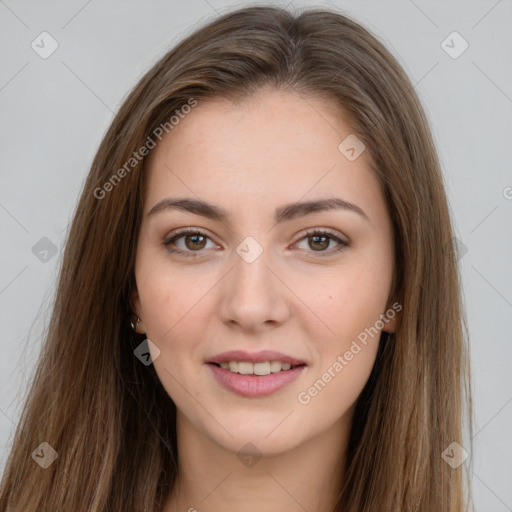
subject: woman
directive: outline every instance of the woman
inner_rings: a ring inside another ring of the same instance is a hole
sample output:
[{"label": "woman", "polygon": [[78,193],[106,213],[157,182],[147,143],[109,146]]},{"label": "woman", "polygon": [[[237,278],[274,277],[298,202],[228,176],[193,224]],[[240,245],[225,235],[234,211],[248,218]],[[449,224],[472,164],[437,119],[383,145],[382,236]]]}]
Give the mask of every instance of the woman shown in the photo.
[{"label": "woman", "polygon": [[452,227],[440,168],[426,118],[411,83],[394,58],[368,31],[342,14],[314,9],[296,16],[277,7],[251,7],[230,12],[198,30],[161,59],[132,90],[103,139],[82,192],[66,246],[51,323],[2,481],[0,510],[116,511],[274,511],[465,511],[469,505],[465,463],[464,412],[471,416],[469,369]]}]

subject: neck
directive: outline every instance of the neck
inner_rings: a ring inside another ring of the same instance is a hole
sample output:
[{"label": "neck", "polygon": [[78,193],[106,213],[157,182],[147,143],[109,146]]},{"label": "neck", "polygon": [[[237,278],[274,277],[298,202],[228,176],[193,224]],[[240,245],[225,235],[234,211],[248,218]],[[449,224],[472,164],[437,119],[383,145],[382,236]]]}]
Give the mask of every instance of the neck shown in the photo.
[{"label": "neck", "polygon": [[277,455],[245,457],[227,450],[199,431],[178,411],[177,422],[179,474],[164,510],[168,512],[188,511],[213,512],[221,510],[235,510],[239,512],[302,512],[306,511],[333,512],[341,488],[353,410],[353,408],[327,431],[305,441],[293,449]]}]

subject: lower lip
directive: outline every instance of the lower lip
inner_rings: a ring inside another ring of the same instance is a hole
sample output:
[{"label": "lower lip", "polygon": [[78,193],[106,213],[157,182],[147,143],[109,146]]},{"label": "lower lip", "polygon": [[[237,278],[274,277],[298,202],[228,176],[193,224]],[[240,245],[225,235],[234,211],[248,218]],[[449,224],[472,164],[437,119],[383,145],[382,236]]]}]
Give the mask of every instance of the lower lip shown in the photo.
[{"label": "lower lip", "polygon": [[219,383],[223,385],[228,390],[243,396],[250,397],[260,397],[269,395],[279,390],[299,377],[306,367],[305,365],[296,367],[292,369],[263,376],[248,375],[238,374],[209,363],[208,364]]}]

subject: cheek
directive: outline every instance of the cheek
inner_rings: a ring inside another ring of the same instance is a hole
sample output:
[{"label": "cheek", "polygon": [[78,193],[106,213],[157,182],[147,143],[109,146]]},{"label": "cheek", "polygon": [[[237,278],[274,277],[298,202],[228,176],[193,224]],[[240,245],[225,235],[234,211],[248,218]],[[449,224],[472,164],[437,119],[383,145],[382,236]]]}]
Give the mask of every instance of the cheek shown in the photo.
[{"label": "cheek", "polygon": [[[311,279],[306,277],[298,281],[297,295],[304,298],[304,303],[311,312],[302,318],[313,318],[320,319],[323,326],[321,339],[325,340],[329,346],[337,345],[337,347],[355,337],[366,328],[374,325],[386,308],[391,280],[390,270],[364,261],[339,268],[336,272],[316,277],[315,282],[315,291],[311,291]],[[311,311],[317,315],[312,317]]]},{"label": "cheek", "polygon": [[143,305],[146,335],[159,349],[159,354],[153,363],[157,375],[167,393],[178,406],[189,408],[190,394],[197,395],[197,389],[189,383],[190,375],[195,375],[200,357],[199,351],[200,341],[204,336],[205,329],[200,317],[205,315],[200,298],[205,295],[204,284],[196,287],[190,281],[191,277],[184,277],[176,272],[165,271],[154,266],[141,281],[145,283],[138,290]]},{"label": "cheek", "polygon": [[348,350],[352,355],[350,361],[346,357],[347,351],[341,350],[331,357],[322,368],[321,373],[311,380],[309,387],[305,388],[297,398],[303,413],[301,417],[311,432],[321,431],[327,425],[331,425],[343,418],[350,422],[351,418],[347,416],[352,414],[355,404],[368,380],[376,358],[378,343],[378,338],[375,343],[367,346],[360,345],[359,349],[352,347],[354,351]]},{"label": "cheek", "polygon": [[375,362],[380,340],[380,330],[374,327],[385,309],[388,289],[386,279],[379,281],[376,273],[367,269],[362,273],[350,273],[327,281],[323,293],[315,293],[308,304],[312,310],[320,312],[319,316],[329,328],[325,335],[313,337],[318,364],[298,397],[299,407],[304,407],[304,421],[313,433],[324,425],[334,423],[351,411],[367,382]]},{"label": "cheek", "polygon": [[[178,270],[170,268],[168,262],[160,263],[156,257],[147,265],[141,260],[138,284],[138,290],[143,310],[147,338],[157,345],[160,352],[158,357],[154,360],[154,367],[163,386],[176,403],[186,405],[188,396],[183,387],[197,371],[198,365],[202,364],[201,348],[208,330],[206,324],[211,315],[212,308],[208,300],[208,292],[214,287],[216,280],[214,275],[210,280],[206,274],[200,279],[192,266]],[[196,394],[195,386],[186,385],[188,392]]]},{"label": "cheek", "polygon": [[[311,407],[309,411],[316,410],[308,418],[324,416],[326,422],[335,421],[342,415],[346,413],[355,402],[366,384],[374,365],[380,342],[381,322],[377,324],[386,308],[391,280],[391,267],[383,260],[377,262],[373,259],[360,258],[355,259],[332,275],[324,277],[317,282],[318,286],[316,293],[310,293],[307,306],[321,318],[323,335],[314,335],[314,330],[309,326],[318,364],[307,383],[310,387],[303,389],[302,402],[299,396],[301,407]],[[309,427],[316,428],[313,422]],[[305,323],[302,328],[309,329]],[[309,400],[309,405],[303,405]]]},{"label": "cheek", "polygon": [[161,257],[151,259],[147,257],[141,259],[137,283],[148,337],[164,345],[173,340],[182,340],[183,331],[188,332],[196,323],[205,303],[204,298],[210,288],[214,285],[214,281],[210,282],[207,275],[199,276],[192,266],[179,269],[173,268],[165,261],[160,261]]}]

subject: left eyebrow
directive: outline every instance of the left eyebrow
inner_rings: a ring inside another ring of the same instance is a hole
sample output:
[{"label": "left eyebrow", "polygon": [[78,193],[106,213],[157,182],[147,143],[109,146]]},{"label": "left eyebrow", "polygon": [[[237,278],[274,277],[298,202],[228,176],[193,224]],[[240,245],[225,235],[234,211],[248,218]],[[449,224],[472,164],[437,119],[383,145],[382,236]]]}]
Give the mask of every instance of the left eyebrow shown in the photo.
[{"label": "left eyebrow", "polygon": [[[297,203],[291,203],[277,208],[275,212],[274,219],[276,223],[281,223],[323,211],[337,209],[341,209],[357,213],[369,221],[368,216],[359,206],[339,198],[329,198]],[[160,201],[152,207],[146,216],[151,216],[155,214],[173,209],[177,209],[214,220],[229,223],[231,216],[228,211],[221,207],[201,200],[190,198],[167,198]]]}]

